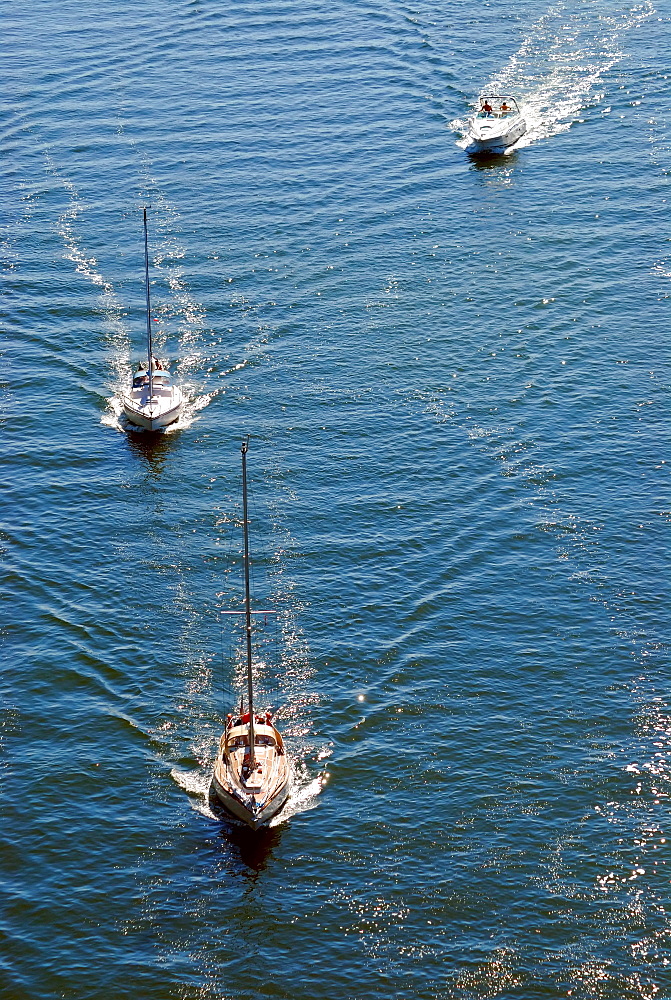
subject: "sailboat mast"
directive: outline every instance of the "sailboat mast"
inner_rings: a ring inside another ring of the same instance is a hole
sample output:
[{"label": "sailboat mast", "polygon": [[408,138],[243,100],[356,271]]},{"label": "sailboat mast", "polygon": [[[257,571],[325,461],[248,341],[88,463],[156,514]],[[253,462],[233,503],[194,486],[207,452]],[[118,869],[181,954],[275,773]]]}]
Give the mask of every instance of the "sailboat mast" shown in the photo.
[{"label": "sailboat mast", "polygon": [[244,559],[246,629],[247,657],[248,692],[250,769],[255,766],[254,710],[253,701],[252,666],[251,615],[248,526],[247,482],[246,471],[246,456],[248,448],[248,438],[242,442],[241,450],[242,460],[243,510]]},{"label": "sailboat mast", "polygon": [[153,397],[153,352],[151,326],[150,295],[148,248],[147,217],[147,210],[144,206],[143,212],[145,251],[145,273],[146,295],[147,348],[148,352],[149,396]]}]

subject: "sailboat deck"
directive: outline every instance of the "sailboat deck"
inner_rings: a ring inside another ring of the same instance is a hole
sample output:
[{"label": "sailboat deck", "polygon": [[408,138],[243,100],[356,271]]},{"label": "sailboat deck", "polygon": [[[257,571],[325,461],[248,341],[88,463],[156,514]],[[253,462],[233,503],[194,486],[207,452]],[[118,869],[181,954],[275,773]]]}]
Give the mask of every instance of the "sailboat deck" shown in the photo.
[{"label": "sailboat deck", "polygon": [[244,818],[250,807],[270,813],[274,812],[273,803],[279,798],[277,809],[286,797],[289,773],[287,760],[280,735],[274,726],[256,721],[255,726],[254,767],[250,769],[248,723],[230,727],[221,737],[218,755],[214,771],[215,786],[223,795],[224,804],[238,815]]}]

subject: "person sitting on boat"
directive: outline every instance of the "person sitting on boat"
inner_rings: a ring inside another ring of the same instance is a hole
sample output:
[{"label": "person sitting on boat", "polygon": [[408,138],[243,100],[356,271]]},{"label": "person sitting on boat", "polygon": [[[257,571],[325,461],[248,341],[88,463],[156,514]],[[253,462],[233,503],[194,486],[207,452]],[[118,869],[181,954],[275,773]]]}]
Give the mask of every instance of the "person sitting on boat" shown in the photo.
[{"label": "person sitting on boat", "polygon": [[491,116],[493,110],[487,99],[485,99],[481,107],[482,112],[487,116]]},{"label": "person sitting on boat", "polygon": [[505,100],[501,103],[500,109],[502,114],[504,115],[513,110],[512,109],[508,104],[507,104]]}]

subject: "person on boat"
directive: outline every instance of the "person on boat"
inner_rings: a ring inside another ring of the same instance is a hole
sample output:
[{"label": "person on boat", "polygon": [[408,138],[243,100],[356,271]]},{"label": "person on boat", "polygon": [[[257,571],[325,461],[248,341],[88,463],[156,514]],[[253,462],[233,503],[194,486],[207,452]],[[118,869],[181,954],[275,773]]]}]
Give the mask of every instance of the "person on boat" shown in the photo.
[{"label": "person on boat", "polygon": [[481,110],[485,115],[490,116],[492,113],[492,107],[487,99],[485,99],[481,106]]},{"label": "person on boat", "polygon": [[500,108],[501,112],[505,115],[513,109],[506,103],[505,99],[501,104]]}]

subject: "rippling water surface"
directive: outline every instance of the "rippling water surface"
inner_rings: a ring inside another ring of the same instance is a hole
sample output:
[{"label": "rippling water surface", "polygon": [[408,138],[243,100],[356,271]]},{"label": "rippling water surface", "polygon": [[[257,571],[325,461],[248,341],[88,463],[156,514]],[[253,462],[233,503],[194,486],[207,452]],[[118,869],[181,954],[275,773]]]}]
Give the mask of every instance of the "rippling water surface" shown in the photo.
[{"label": "rippling water surface", "polygon": [[[7,999],[123,1000],[273,997],[306,1000],[571,997],[658,1000],[669,995],[671,726],[668,654],[669,559],[668,400],[670,96],[668,0],[494,0],[490,3],[236,3],[39,0],[5,10],[3,241],[3,672],[0,736],[4,908],[0,990]],[[260,631],[256,668],[261,699],[276,706],[296,774],[292,801],[273,827],[255,838],[211,815],[206,794],[218,737],[240,679],[240,649],[223,611],[240,603],[240,438],[249,432],[256,599],[279,614]],[[150,254],[156,341],[188,398],[180,424],[155,440],[124,427],[120,398],[144,340],[142,204],[150,204]],[[507,155],[473,160],[460,145],[460,128],[476,95],[488,87],[512,91],[526,106],[532,129]]]}]

